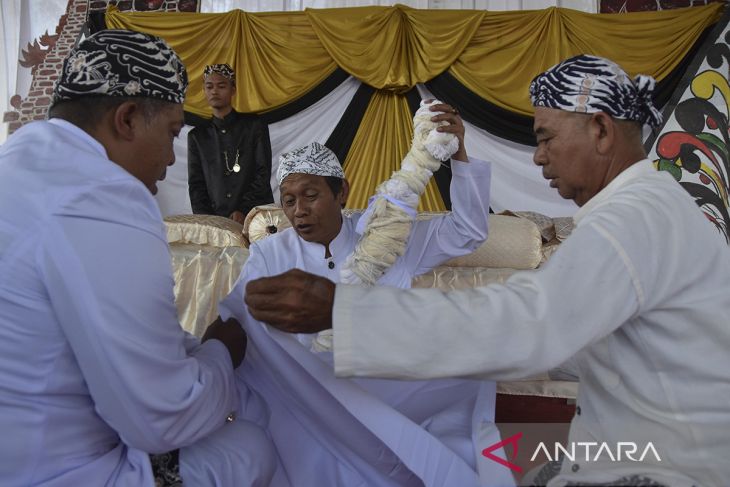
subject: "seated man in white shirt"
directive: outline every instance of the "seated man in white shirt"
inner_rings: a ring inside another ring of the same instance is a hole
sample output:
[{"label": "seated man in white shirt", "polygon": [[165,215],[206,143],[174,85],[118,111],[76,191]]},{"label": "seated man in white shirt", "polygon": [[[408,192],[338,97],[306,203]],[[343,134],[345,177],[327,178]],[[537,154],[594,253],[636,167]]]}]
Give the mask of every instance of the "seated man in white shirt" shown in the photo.
[{"label": "seated man in white shirt", "polygon": [[432,290],[388,290],[337,285],[301,271],[248,283],[246,300],[254,317],[291,332],[316,332],[334,325],[336,374],[340,375],[418,379],[457,376],[479,376],[506,381],[545,371],[573,356],[581,386],[566,448],[576,445],[581,454],[563,462],[559,473],[547,485],[727,485],[730,478],[730,382],[727,377],[730,367],[730,253],[726,243],[681,185],[667,172],[655,170],[642,147],[641,124],[660,125],[661,115],[652,104],[653,78],[639,75],[633,81],[616,63],[585,54],[568,59],[535,78],[530,86],[538,145],[533,159],[553,187],[579,205],[575,229],[541,270],[514,274],[505,284],[448,293]]},{"label": "seated man in white shirt", "polygon": [[[277,485],[313,486],[326,485],[443,485],[478,486],[487,478],[499,485],[514,484],[508,470],[501,466],[477,463],[478,451],[500,439],[493,422],[495,385],[492,381],[448,380],[404,382],[372,380],[338,380],[332,375],[331,352],[310,353],[311,335],[293,337],[273,331],[249,317],[243,302],[244,287],[250,280],[299,268],[339,282],[341,270],[361,237],[356,229],[361,215],[342,216],[349,190],[341,165],[332,151],[316,142],[281,156],[278,175],[282,207],[292,227],[252,244],[248,261],[236,286],[219,307],[222,317],[235,316],[246,328],[249,338],[247,357],[237,375],[245,395],[243,417],[263,417],[279,453],[282,469],[275,478]],[[414,276],[427,271],[452,257],[469,253],[486,240],[489,207],[490,163],[468,157],[463,143],[464,127],[458,114],[450,105],[434,105],[432,122],[447,122],[438,131],[456,134],[458,150],[451,159],[453,213],[414,223],[405,251],[378,281],[377,285],[408,288]],[[266,407],[251,399],[252,391],[263,397]],[[314,471],[306,465],[318,465]]]},{"label": "seated man in white shirt", "polygon": [[55,88],[49,121],[34,122],[18,130],[0,149],[0,312],[0,484],[7,487],[48,486],[109,486],[150,487],[174,485],[205,486],[268,485],[276,462],[270,441],[259,427],[234,417],[239,402],[233,372],[243,359],[246,337],[237,323],[218,320],[208,328],[201,341],[181,330],[174,301],[172,272],[164,225],[152,194],[174,160],[172,141],[182,126],[187,75],[180,59],[166,43],[155,36],[123,30],[110,30],[91,35],[69,53]]}]

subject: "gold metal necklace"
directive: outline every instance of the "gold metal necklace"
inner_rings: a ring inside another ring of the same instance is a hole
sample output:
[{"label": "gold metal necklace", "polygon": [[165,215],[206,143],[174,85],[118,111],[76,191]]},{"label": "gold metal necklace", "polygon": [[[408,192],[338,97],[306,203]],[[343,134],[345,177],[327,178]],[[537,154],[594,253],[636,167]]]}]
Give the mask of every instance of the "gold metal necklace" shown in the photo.
[{"label": "gold metal necklace", "polygon": [[237,150],[235,155],[235,159],[233,167],[231,169],[229,166],[227,151],[223,151],[226,168],[228,172],[229,173],[233,172],[237,173],[239,172],[241,168],[238,161],[239,161],[239,150]]}]

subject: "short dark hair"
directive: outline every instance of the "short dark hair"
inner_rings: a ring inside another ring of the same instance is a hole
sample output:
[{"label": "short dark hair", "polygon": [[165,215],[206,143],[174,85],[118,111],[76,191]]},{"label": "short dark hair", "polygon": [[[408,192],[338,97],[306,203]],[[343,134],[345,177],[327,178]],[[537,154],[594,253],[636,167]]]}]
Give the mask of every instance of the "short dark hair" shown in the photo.
[{"label": "short dark hair", "polygon": [[168,101],[146,97],[123,97],[101,96],[87,96],[71,100],[58,102],[51,106],[48,112],[48,118],[57,118],[65,120],[83,129],[90,129],[99,123],[107,112],[115,109],[125,102],[130,101],[137,101],[142,109],[145,121],[149,122],[165,109],[175,104]]},{"label": "short dark hair", "polygon": [[324,176],[326,182],[328,186],[332,192],[335,197],[342,191],[343,183],[343,179],[338,177],[332,176]]}]

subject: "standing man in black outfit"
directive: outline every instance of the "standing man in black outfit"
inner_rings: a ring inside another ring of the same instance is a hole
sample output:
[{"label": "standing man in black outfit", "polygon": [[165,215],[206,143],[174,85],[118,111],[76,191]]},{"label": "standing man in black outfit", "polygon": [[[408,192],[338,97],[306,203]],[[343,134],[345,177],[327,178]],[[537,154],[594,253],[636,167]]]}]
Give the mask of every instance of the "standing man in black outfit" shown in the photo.
[{"label": "standing man in black outfit", "polygon": [[204,90],[206,98],[213,111],[213,116],[210,121],[191,130],[188,136],[188,151],[189,191],[193,214],[212,214],[226,217],[243,224],[245,216],[252,207],[274,202],[270,184],[271,162],[271,151],[268,127],[257,116],[238,113],[232,107],[232,98],[236,93],[235,73],[228,64],[215,64],[204,67]]}]

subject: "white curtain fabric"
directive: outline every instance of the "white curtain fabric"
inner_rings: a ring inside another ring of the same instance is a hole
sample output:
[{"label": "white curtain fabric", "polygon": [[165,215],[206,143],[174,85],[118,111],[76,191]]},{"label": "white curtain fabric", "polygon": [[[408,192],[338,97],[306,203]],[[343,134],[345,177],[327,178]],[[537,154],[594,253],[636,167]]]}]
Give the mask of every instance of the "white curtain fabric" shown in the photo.
[{"label": "white curtain fabric", "polygon": [[469,155],[492,162],[491,205],[492,210],[497,213],[505,210],[518,211],[533,211],[552,217],[572,216],[578,209],[577,205],[571,200],[562,199],[555,189],[549,187],[548,183],[542,176],[541,168],[535,165],[532,160],[534,148],[518,144],[495,136],[465,121],[466,134],[465,143]]},{"label": "white curtain fabric", "polygon": [[512,10],[542,9],[550,7],[563,7],[593,13],[598,12],[598,0],[402,0],[397,2],[376,0],[278,0],[274,1],[252,0],[201,0],[200,11],[205,13],[226,12],[235,9],[240,9],[251,12],[264,11],[291,11],[302,10],[306,8],[335,8],[376,5],[388,6],[397,3],[416,8],[429,9],[478,9],[499,11]]},{"label": "white curtain fabric", "polygon": [[[11,109],[10,98],[16,94],[26,98],[32,80],[31,69],[18,65],[22,50],[26,50],[27,46],[46,32],[53,35],[61,17],[65,12],[69,0],[0,0],[0,26],[2,30],[3,45],[0,49],[0,121],[2,120],[2,114]],[[0,122],[0,143],[4,142],[7,136],[7,125]]]},{"label": "white curtain fabric", "polygon": [[[10,108],[9,99],[15,94],[15,90],[18,67],[18,58],[20,42],[21,18],[21,0],[5,0],[0,3],[0,25],[2,29],[3,44],[0,50],[0,121],[2,116]],[[2,123],[0,127],[0,144],[4,142],[7,136],[7,124]]]},{"label": "white curtain fabric", "polygon": [[167,169],[165,180],[158,183],[158,192],[155,196],[163,216],[164,217],[172,215],[191,214],[192,212],[188,189],[187,139],[187,135],[193,127],[186,124],[182,129],[179,135],[173,142],[173,148],[175,156],[175,163]]}]

